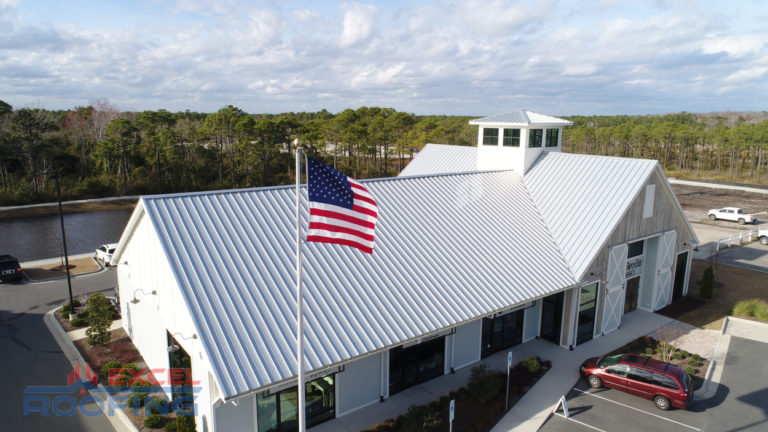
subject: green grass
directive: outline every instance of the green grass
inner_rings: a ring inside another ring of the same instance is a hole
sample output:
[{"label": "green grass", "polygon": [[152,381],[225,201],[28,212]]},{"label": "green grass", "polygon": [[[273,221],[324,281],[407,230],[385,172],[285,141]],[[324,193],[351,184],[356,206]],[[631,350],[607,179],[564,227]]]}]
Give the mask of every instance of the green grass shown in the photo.
[{"label": "green grass", "polygon": [[750,317],[754,317],[759,319],[768,321],[768,302],[758,299],[749,299],[737,302],[733,309],[733,314]]}]

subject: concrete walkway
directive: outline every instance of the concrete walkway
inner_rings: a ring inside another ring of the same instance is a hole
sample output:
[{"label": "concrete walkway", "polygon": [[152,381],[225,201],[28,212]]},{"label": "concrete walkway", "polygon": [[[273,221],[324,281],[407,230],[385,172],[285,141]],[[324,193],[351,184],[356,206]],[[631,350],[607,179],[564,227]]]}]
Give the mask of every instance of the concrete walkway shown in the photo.
[{"label": "concrete walkway", "polygon": [[[72,341],[80,340],[87,337],[86,331],[88,327],[82,328],[72,331],[66,332],[67,337]],[[113,321],[110,327],[110,331],[115,330],[122,328],[122,319],[118,319]]]}]

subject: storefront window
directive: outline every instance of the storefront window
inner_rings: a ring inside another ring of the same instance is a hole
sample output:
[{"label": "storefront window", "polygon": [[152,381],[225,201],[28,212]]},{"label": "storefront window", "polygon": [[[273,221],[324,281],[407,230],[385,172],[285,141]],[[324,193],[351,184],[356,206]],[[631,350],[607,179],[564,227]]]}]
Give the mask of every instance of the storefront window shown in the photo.
[{"label": "storefront window", "polygon": [[[297,430],[297,414],[298,396],[296,386],[273,394],[265,391],[257,396],[257,420],[259,432],[291,432]],[[335,417],[335,375],[329,375],[324,377],[305,383],[305,399],[307,428]]]}]

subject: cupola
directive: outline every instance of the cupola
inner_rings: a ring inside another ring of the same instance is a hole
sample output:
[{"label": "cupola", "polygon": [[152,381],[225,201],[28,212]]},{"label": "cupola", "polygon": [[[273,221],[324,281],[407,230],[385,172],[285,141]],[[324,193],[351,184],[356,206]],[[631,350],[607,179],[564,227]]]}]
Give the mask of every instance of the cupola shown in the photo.
[{"label": "cupola", "polygon": [[562,146],[562,127],[573,125],[571,121],[526,110],[518,110],[469,121],[469,125],[479,125],[478,135],[477,170],[504,170],[511,169],[523,176],[542,152],[548,151],[560,152]]}]

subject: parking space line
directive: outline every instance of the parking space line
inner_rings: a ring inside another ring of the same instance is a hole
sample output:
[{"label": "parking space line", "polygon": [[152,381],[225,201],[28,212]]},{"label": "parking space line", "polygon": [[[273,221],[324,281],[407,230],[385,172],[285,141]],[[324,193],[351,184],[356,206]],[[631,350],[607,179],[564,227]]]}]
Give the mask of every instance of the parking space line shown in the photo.
[{"label": "parking space line", "polygon": [[598,398],[602,399],[609,402],[623,406],[630,409],[650,415],[666,421],[674,423],[688,428],[697,431],[701,431],[701,429],[692,426],[654,414],[628,405],[600,396],[574,387],[573,390]]},{"label": "parking space line", "polygon": [[554,414],[563,418],[564,419],[572,421],[584,426],[600,432],[607,432],[603,430],[593,426],[587,424],[569,417],[566,417],[562,414],[558,413],[554,413]]}]

